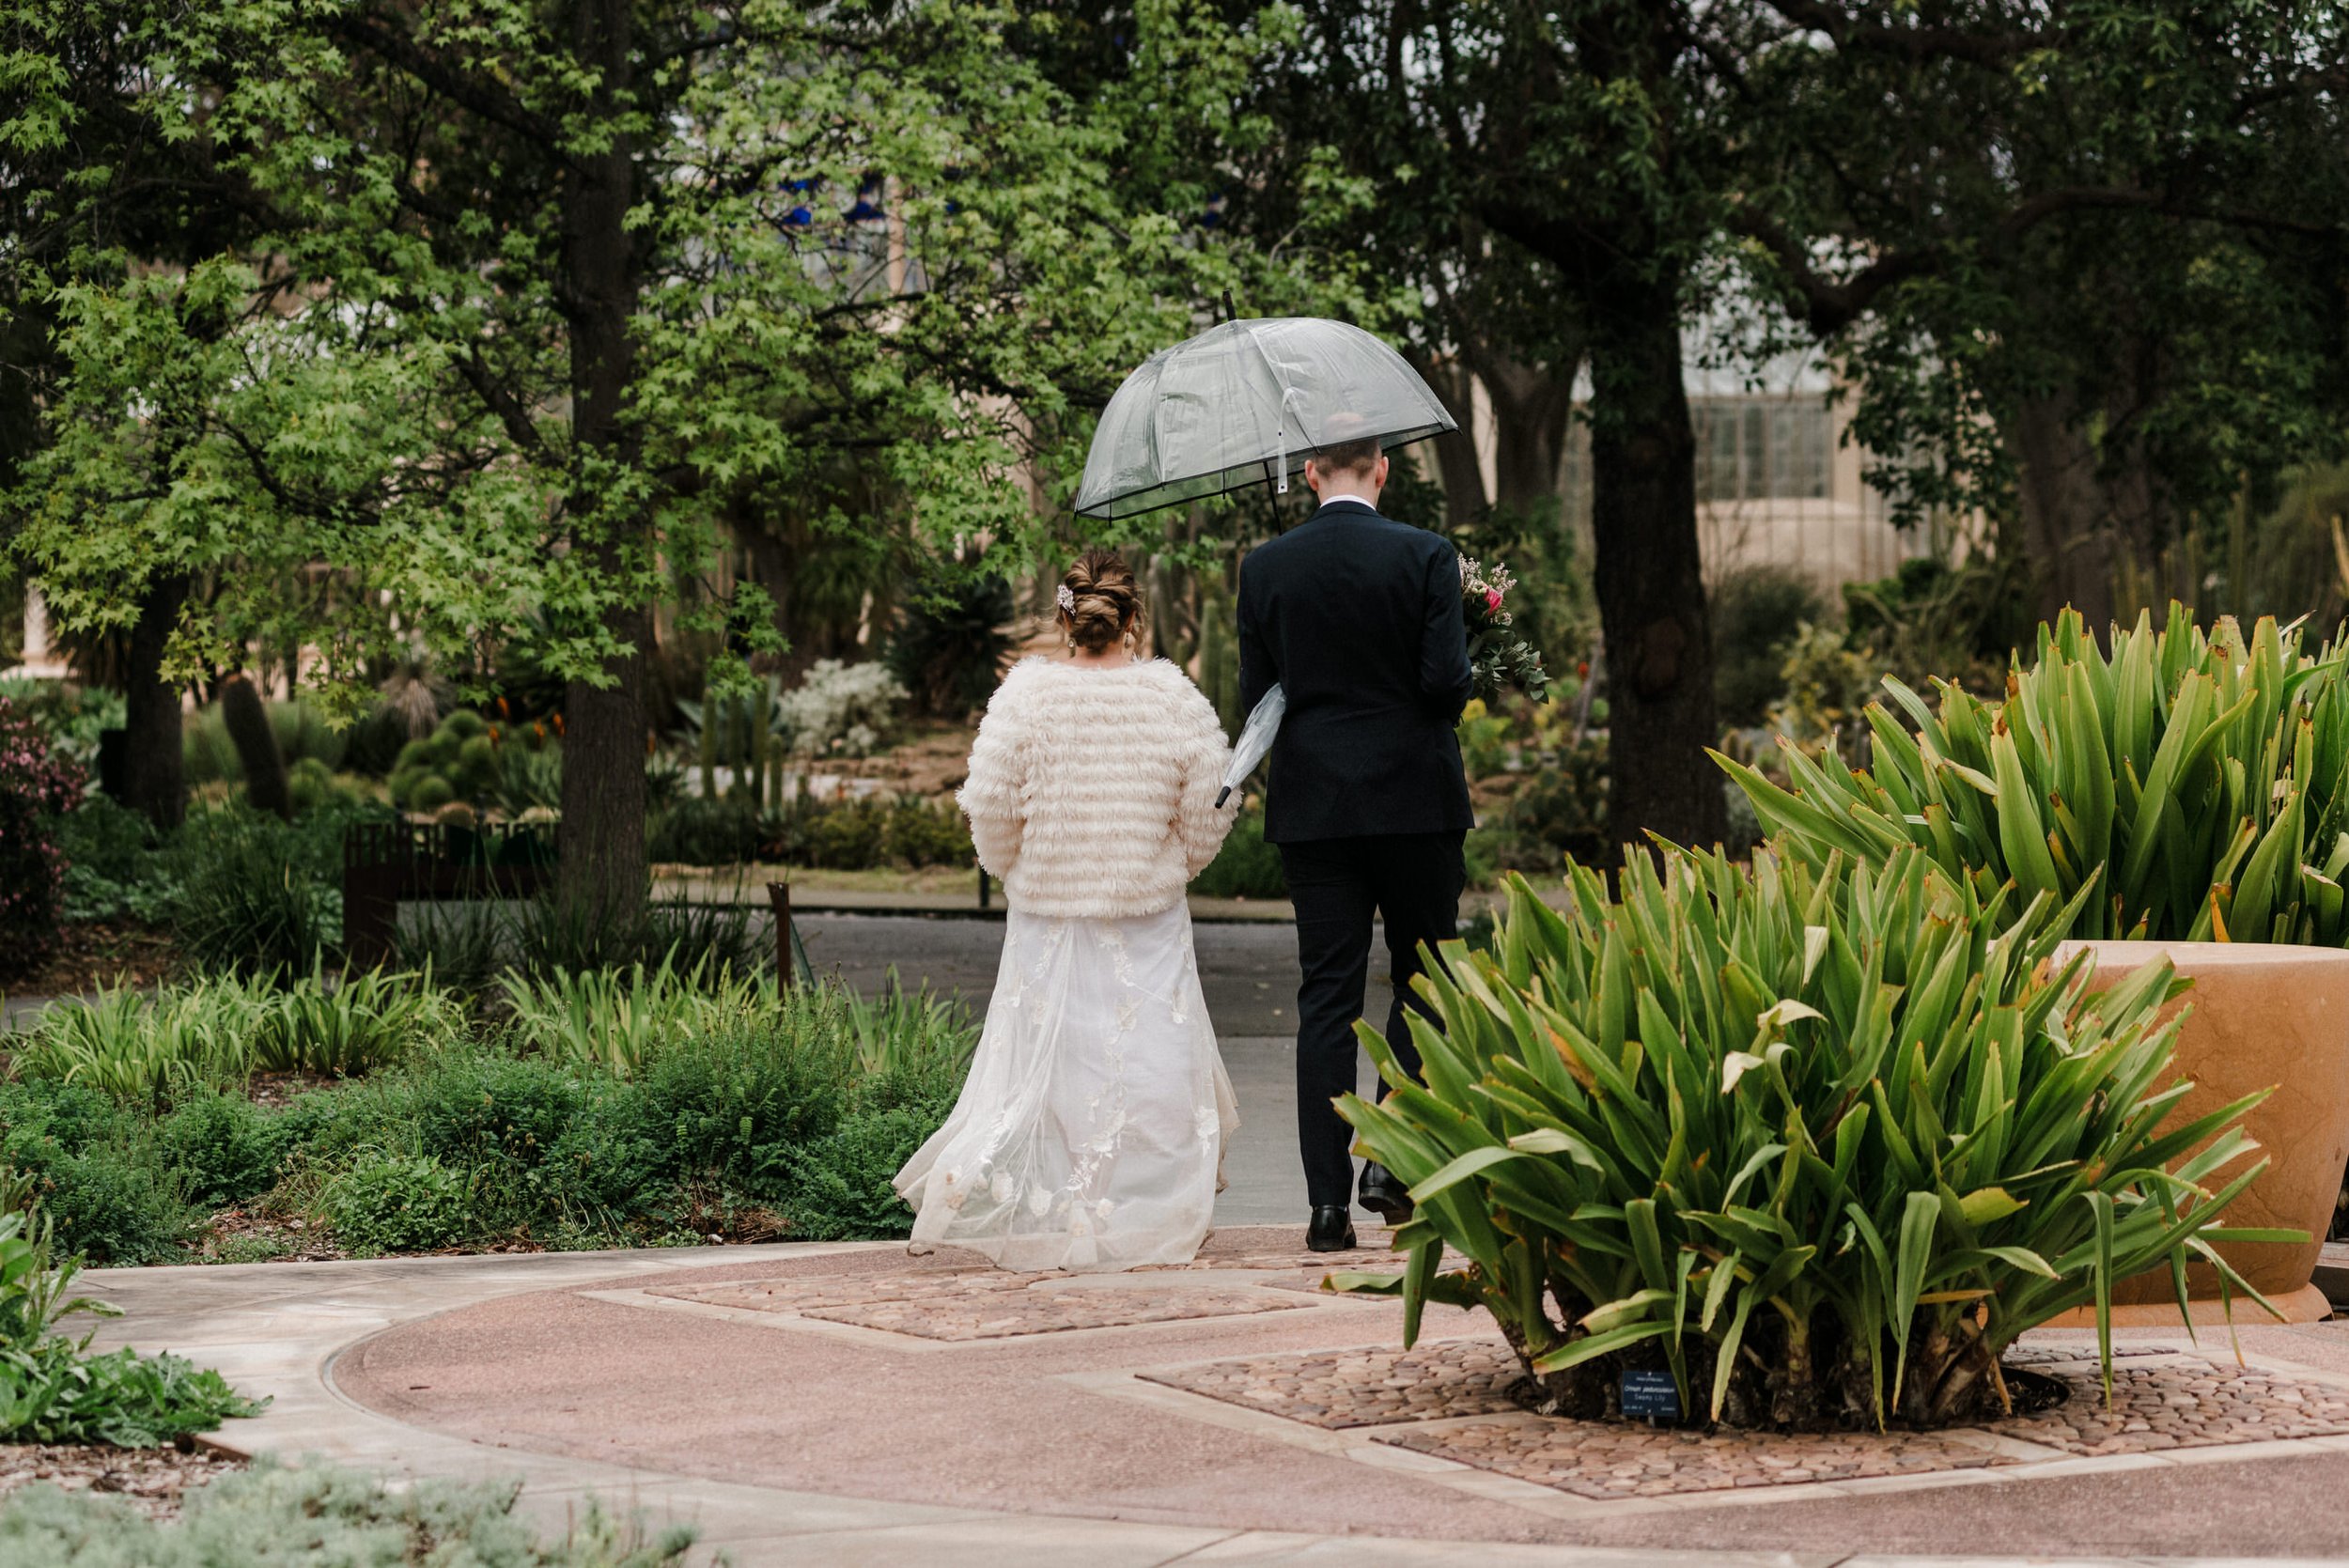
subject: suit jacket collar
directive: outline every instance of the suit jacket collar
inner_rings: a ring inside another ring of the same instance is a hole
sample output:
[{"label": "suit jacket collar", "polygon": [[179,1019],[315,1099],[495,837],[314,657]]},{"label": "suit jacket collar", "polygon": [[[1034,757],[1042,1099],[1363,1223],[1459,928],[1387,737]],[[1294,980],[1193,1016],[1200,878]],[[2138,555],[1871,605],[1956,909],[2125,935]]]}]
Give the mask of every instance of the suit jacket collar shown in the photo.
[{"label": "suit jacket collar", "polygon": [[1375,505],[1357,497],[1341,496],[1321,505],[1308,520],[1315,520],[1333,514],[1352,513],[1370,516],[1380,516]]}]

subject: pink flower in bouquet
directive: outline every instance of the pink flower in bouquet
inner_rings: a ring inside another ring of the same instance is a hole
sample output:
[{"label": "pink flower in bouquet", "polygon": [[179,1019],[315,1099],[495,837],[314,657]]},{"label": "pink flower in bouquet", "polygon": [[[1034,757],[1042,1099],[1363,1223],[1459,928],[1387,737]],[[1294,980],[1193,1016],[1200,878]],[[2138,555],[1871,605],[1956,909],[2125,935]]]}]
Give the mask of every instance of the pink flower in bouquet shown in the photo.
[{"label": "pink flower in bouquet", "polygon": [[1503,595],[1499,588],[1488,588],[1486,597],[1486,607],[1489,611],[1498,612],[1503,601]]}]

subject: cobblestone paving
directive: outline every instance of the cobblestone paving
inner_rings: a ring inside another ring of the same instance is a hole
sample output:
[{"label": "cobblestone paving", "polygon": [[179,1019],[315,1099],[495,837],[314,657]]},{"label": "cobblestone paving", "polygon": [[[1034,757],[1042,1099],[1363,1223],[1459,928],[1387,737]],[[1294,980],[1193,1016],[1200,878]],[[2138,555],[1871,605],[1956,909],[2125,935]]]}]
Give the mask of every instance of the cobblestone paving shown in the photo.
[{"label": "cobblestone paving", "polygon": [[1421,1345],[1408,1352],[1346,1352],[1226,1361],[1143,1374],[1145,1380],[1255,1408],[1330,1430],[1516,1410],[1507,1389],[1524,1374],[1513,1352],[1499,1339],[1473,1339]]},{"label": "cobblestone paving", "polygon": [[[967,1251],[945,1249],[910,1272],[820,1274],[714,1285],[655,1287],[649,1294],[670,1298],[853,1325],[938,1341],[960,1342],[1278,1312],[1307,1307],[1331,1270],[1376,1270],[1393,1259],[1382,1230],[1364,1228],[1370,1244],[1340,1254],[1266,1247],[1243,1232],[1210,1236],[1196,1257],[1183,1265],[1147,1265],[1129,1272],[1130,1288],[1109,1284],[1103,1275],[1078,1285],[1071,1276],[1012,1273],[979,1263]],[[1262,1283],[1184,1286],[1181,1275],[1218,1270],[1262,1274]]]},{"label": "cobblestone paving", "polygon": [[804,1316],[934,1340],[958,1342],[1251,1314],[1297,1309],[1309,1305],[1248,1287],[1167,1292],[1085,1287],[1056,1290],[975,1291],[959,1297],[856,1303],[803,1311]]},{"label": "cobblestone paving", "polygon": [[1433,1430],[1383,1434],[1375,1440],[1594,1498],[1613,1499],[1715,1490],[1978,1468],[2006,1461],[1941,1435],[1790,1435],[1720,1431],[1703,1433],[1519,1416],[1481,1421]]},{"label": "cobblestone paving", "polygon": [[1986,1424],[1992,1432],[2091,1457],[2349,1434],[2349,1390],[2191,1354],[2127,1361],[2115,1358],[2112,1408],[2107,1410],[2099,1374],[2092,1363],[2065,1365],[2061,1374],[2071,1386],[2071,1397],[2052,1409]]},{"label": "cobblestone paving", "polygon": [[[1330,1430],[1381,1425],[1406,1428],[1375,1435],[1376,1440],[1597,1499],[1978,1468],[2023,1463],[1951,1434],[1784,1434],[1655,1429],[1621,1422],[1580,1422],[1517,1413],[1507,1394],[1519,1371],[1502,1342],[1478,1337],[1400,1351],[1388,1348],[1275,1356],[1145,1372],[1151,1381]],[[2046,1412],[1984,1422],[1980,1431],[2077,1455],[2097,1457],[2349,1433],[2349,1390],[2157,1346],[2116,1351],[2113,1406],[2108,1412],[2092,1347],[2017,1346],[2009,1361],[2042,1369],[2070,1385],[2069,1399]],[[1411,1423],[1455,1423],[1410,1430]]]}]

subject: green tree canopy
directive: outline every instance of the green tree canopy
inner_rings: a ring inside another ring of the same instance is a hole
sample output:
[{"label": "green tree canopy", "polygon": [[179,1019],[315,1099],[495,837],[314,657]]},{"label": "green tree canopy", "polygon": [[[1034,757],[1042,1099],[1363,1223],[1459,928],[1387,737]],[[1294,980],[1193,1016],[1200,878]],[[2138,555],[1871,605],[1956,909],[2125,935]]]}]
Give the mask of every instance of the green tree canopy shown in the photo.
[{"label": "green tree canopy", "polygon": [[[370,656],[406,646],[460,664],[516,640],[568,680],[565,882],[576,892],[630,888],[642,876],[643,662],[655,604],[770,640],[755,606],[679,592],[708,562],[720,520],[776,496],[832,495],[844,459],[895,504],[888,519],[819,509],[827,529],[900,529],[937,547],[983,536],[1020,549],[1043,528],[1021,473],[1072,476],[1090,412],[1135,361],[1190,329],[1195,303],[1249,281],[1242,257],[1197,233],[1195,212],[1138,189],[1157,109],[1232,101],[1252,43],[1155,11],[1111,89],[1080,100],[1044,73],[1008,12],[950,0],[812,8],[763,0],[678,8],[615,0],[490,0],[417,7],[382,0],[234,0],[211,7],[116,6],[108,113],[145,125],[149,145],[205,149],[203,196],[250,217],[235,242],[175,267],[99,235],[67,264],[24,262],[17,292],[49,304],[58,357],[40,450],[8,497],[15,545],[68,625],[119,622],[157,573],[210,573],[220,591],[175,630],[171,667],[229,661],[248,640],[317,648],[316,680],[344,712],[361,701]],[[0,131],[0,147],[59,170],[41,201],[70,209],[90,181],[61,158],[97,113],[70,47],[86,9],[67,0],[19,0],[5,69],[30,91]]]}]

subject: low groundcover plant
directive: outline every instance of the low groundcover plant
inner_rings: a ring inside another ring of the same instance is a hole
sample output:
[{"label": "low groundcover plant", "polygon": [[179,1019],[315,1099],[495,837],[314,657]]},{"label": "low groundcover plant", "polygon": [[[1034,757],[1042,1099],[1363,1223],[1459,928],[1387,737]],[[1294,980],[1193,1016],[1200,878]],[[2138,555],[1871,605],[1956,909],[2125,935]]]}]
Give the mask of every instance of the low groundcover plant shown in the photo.
[{"label": "low groundcover plant", "polygon": [[1447,967],[1420,982],[1443,1028],[1413,1018],[1424,1085],[1401,1075],[1382,1039],[1362,1033],[1392,1092],[1381,1102],[1342,1101],[1364,1151],[1410,1184],[1419,1208],[1394,1243],[1409,1259],[1401,1276],[1336,1276],[1334,1287],[1401,1294],[1412,1340],[1428,1300],[1484,1308],[1496,1319],[1534,1381],[1537,1408],[1585,1418],[1613,1412],[1622,1370],[1669,1370],[1686,1411],[1731,1423],[1810,1429],[1956,1422],[2006,1404],[1999,1353],[2024,1331],[2075,1307],[2094,1307],[2109,1358],[2109,1290],[2117,1279],[2166,1266],[2183,1300],[2189,1256],[2241,1285],[2212,1242],[2287,1237],[2216,1225],[2223,1209],[2262,1169],[2235,1121],[2257,1097],[2166,1130],[2160,1125],[2188,1088],[2163,1076],[2178,1025],[2158,1016],[2181,988],[2165,964],[2144,967],[2105,991],[2089,990],[2081,959],[2056,970],[2051,954],[2078,910],[2044,893],[2018,910],[1903,848],[1878,867],[1829,854],[1815,867],[1766,851],[1743,867],[1719,853],[1634,857],[1615,899],[1592,871],[1570,867],[1568,908],[1552,911],[1517,877],[1489,953],[1447,944]]},{"label": "low groundcover plant", "polygon": [[158,1446],[189,1433],[210,1430],[226,1419],[256,1415],[261,1406],[238,1395],[218,1374],[171,1355],[143,1356],[128,1348],[92,1356],[86,1336],[79,1342],[56,1330],[60,1320],[77,1313],[113,1314],[113,1308],[71,1293],[78,1264],[54,1256],[50,1222],[34,1197],[32,1179],[0,1167],[0,1441]]}]

